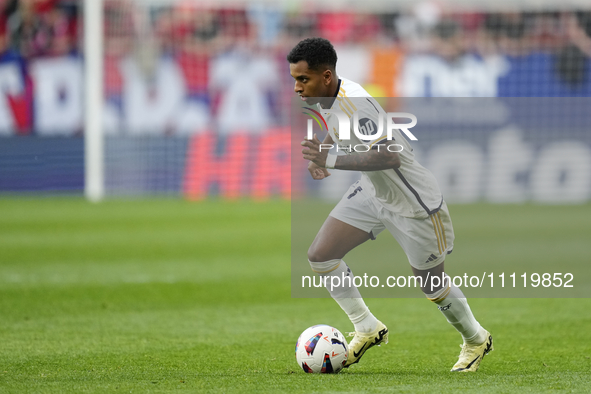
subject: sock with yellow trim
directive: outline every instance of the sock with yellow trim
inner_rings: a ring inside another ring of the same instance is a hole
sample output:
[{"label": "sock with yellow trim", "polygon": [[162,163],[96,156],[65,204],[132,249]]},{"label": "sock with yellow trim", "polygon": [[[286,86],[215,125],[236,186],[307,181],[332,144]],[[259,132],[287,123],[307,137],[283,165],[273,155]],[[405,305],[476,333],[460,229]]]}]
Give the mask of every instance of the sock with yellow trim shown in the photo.
[{"label": "sock with yellow trim", "polygon": [[475,345],[482,344],[486,339],[486,332],[475,318],[462,291],[450,282],[449,286],[445,286],[440,290],[432,294],[426,294],[428,299],[438,305],[438,309],[443,313],[447,320],[462,336],[465,343]]},{"label": "sock with yellow trim", "polygon": [[350,269],[344,261],[340,259],[335,259],[324,262],[315,262],[309,261],[313,271],[317,273],[326,280],[326,287],[332,297],[346,313],[351,321],[354,325],[357,332],[366,333],[370,333],[376,329],[378,321],[366,305],[357,288],[353,283],[353,275]]}]

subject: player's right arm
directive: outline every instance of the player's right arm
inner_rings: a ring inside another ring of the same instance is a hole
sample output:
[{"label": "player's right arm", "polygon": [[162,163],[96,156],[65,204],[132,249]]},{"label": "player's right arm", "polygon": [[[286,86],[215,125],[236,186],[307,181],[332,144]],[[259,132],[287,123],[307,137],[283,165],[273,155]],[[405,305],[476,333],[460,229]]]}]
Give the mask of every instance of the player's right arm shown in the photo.
[{"label": "player's right arm", "polygon": [[[317,180],[321,180],[331,175],[329,171],[326,168],[318,166],[317,164],[309,160],[308,169],[313,179]],[[333,144],[334,142],[328,132],[322,143],[325,144]]]}]

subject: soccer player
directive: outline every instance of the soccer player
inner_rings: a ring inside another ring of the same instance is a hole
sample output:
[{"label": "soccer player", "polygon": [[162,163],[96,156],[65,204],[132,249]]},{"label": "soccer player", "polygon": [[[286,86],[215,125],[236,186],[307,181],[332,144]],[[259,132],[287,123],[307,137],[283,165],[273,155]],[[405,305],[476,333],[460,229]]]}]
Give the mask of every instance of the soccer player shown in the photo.
[{"label": "soccer player", "polygon": [[[336,74],[337,54],[330,42],[322,38],[308,38],[298,43],[287,56],[291,75],[295,80],[295,91],[308,106],[315,105],[319,111],[340,109],[350,117],[351,140],[341,141],[337,133],[339,121],[335,113],[327,114],[328,133],[322,142],[314,135],[313,139],[302,141],[303,158],[309,161],[308,169],[313,179],[321,180],[331,175],[329,169],[361,171],[361,179],[353,184],[330,214],[320,229],[308,251],[308,259],[313,271],[328,279],[334,275],[340,278],[353,275],[343,258],[349,251],[387,229],[399,243],[407,255],[414,275],[422,278],[421,289],[429,300],[435,303],[448,321],[462,335],[463,343],[458,361],[450,371],[476,371],[483,357],[493,349],[492,336],[476,320],[461,290],[453,285],[449,278],[438,284],[426,278],[444,275],[444,259],[453,249],[454,233],[448,209],[433,175],[415,160],[411,146],[398,130],[394,130],[392,141],[385,134],[372,141],[363,141],[353,133],[353,112],[357,112],[360,125],[363,121],[364,130],[378,129],[379,117],[386,117],[385,110],[358,84]],[[346,367],[358,362],[370,347],[388,343],[388,328],[369,311],[356,286],[344,282],[342,286],[335,288],[327,287],[331,295],[349,317],[355,328]],[[342,144],[343,149],[350,145],[365,144],[372,148],[365,153],[351,151],[346,155],[329,154],[327,149],[320,149],[320,144]]]}]

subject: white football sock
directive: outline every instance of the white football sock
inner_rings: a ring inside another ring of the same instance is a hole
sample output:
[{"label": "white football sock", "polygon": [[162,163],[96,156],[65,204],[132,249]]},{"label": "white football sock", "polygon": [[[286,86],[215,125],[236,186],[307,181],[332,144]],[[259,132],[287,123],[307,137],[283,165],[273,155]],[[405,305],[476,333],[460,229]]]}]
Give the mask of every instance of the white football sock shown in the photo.
[{"label": "white football sock", "polygon": [[366,305],[359,292],[353,283],[353,274],[345,262],[339,259],[335,259],[324,262],[310,262],[313,271],[317,273],[326,280],[326,287],[332,297],[346,313],[351,321],[354,325],[357,332],[369,333],[373,331],[377,328],[377,320]]},{"label": "white football sock", "polygon": [[447,320],[462,336],[465,343],[475,345],[482,344],[486,339],[486,332],[475,318],[462,291],[449,282],[449,286],[445,286],[440,290],[433,294],[427,295],[427,298],[438,305],[438,309],[443,313]]}]

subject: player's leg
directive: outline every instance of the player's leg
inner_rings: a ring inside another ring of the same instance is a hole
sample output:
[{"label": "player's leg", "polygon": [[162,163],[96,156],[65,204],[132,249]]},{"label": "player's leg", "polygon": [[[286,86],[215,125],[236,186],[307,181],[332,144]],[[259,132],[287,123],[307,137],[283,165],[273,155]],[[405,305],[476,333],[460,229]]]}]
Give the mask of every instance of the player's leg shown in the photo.
[{"label": "player's leg", "polygon": [[349,190],[328,217],[319,231],[308,251],[308,258],[313,271],[324,277],[328,291],[345,312],[355,327],[355,337],[350,343],[350,351],[346,367],[359,361],[368,348],[388,341],[388,331],[385,325],[377,320],[366,305],[353,281],[353,275],[350,268],[342,259],[351,250],[368,240],[383,230],[383,226],[376,217],[374,212],[365,203],[368,197],[356,183]]},{"label": "player's leg", "polygon": [[[462,291],[451,283],[444,270],[444,259],[453,249],[454,236],[452,223],[445,203],[443,203],[439,211],[431,215],[426,219],[413,219],[387,213],[384,222],[389,230],[399,242],[409,259],[414,275],[423,278],[421,289],[428,299],[435,303],[448,321],[462,336],[464,344],[460,359],[452,370],[465,371],[474,371],[478,368],[481,358],[492,349],[492,339],[487,331],[481,327],[472,312]],[[468,360],[476,350],[480,352],[480,357],[476,356]]]},{"label": "player's leg", "polygon": [[451,283],[444,271],[444,261],[437,266],[426,270],[421,270],[411,266],[415,276],[421,276],[423,285],[421,289],[428,299],[436,304],[449,323],[461,334],[464,341],[458,362],[453,366],[452,371],[476,371],[483,357],[493,349],[492,337],[488,331],[481,326],[474,316],[463,292]]},{"label": "player's leg", "polygon": [[486,338],[486,330],[483,329],[475,318],[461,290],[452,284],[444,271],[444,261],[437,266],[426,270],[421,270],[411,266],[414,276],[420,276],[423,280],[423,285],[421,289],[428,299],[436,304],[448,321],[461,335],[465,343],[474,344],[480,344],[484,342]]},{"label": "player's leg", "polygon": [[372,332],[377,324],[377,320],[370,311],[361,297],[359,290],[353,285],[353,276],[350,268],[342,259],[352,249],[370,239],[369,233],[344,222],[333,217],[329,216],[324,223],[315,238],[308,251],[308,259],[313,271],[322,276],[326,282],[326,287],[332,297],[341,307],[354,325],[356,331],[367,332]]}]

